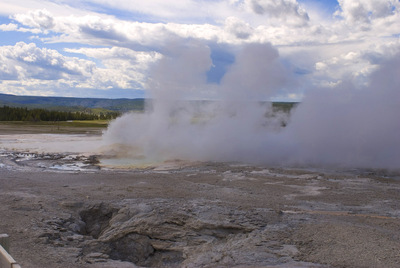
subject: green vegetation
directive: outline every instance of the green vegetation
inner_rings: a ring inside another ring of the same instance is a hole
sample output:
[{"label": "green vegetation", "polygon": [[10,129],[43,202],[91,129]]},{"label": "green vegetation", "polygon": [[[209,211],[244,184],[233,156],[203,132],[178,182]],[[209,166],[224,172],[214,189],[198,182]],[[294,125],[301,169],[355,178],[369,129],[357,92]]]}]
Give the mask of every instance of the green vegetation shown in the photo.
[{"label": "green vegetation", "polygon": [[273,111],[276,112],[283,112],[288,113],[299,104],[296,102],[273,102],[272,105]]},{"label": "green vegetation", "polygon": [[84,120],[78,121],[80,120],[76,121],[52,121],[54,122],[46,121],[35,121],[37,122],[29,121],[0,121],[0,126],[4,126],[23,127],[28,126],[28,127],[32,126],[39,127],[55,127],[59,128],[63,127],[80,128],[106,128],[111,120]]},{"label": "green vegetation", "polygon": [[62,127],[84,127],[89,128],[87,127],[98,128],[106,128],[108,125],[110,121],[111,120],[89,120],[91,121],[86,120],[82,120],[82,121],[77,120],[75,121],[59,122],[58,125]]},{"label": "green vegetation", "polygon": [[[145,108],[145,99],[111,99],[89,98],[53,97],[21,96],[17,96],[8,94],[0,94],[0,121],[48,122],[76,121],[81,120],[85,121],[92,120],[104,120],[108,121],[121,115],[122,113],[130,111],[143,112]],[[290,102],[272,102],[273,113],[283,112],[288,114],[299,103]],[[193,105],[200,105],[207,101],[191,101]],[[151,109],[151,100],[147,104]]]},{"label": "green vegetation", "polygon": [[117,112],[104,112],[100,110],[95,113],[88,112],[84,111],[78,112],[71,112],[55,111],[43,109],[32,109],[16,107],[2,106],[4,107],[0,107],[0,121],[30,121],[34,122],[41,121],[51,121],[53,122],[58,121],[81,120],[109,120],[114,119],[121,114]]}]

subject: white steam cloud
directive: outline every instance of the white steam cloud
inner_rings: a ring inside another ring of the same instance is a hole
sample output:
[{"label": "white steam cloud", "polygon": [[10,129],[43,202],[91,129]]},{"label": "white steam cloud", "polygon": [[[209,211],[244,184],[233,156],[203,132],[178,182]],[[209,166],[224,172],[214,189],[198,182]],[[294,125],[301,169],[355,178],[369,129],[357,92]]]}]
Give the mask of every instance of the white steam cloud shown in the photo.
[{"label": "white steam cloud", "polygon": [[[295,86],[294,77],[281,62],[277,50],[270,45],[248,45],[238,52],[235,60],[218,84],[208,84],[206,74],[212,65],[209,47],[201,43],[191,42],[181,45],[171,44],[163,51],[164,57],[154,68],[148,84],[148,89],[151,94],[151,102],[144,113],[129,113],[112,122],[104,136],[105,143],[119,156],[150,159],[154,161],[177,159],[196,161],[234,161],[270,164],[386,168],[399,168],[400,164],[400,104],[399,74],[400,64],[399,55],[385,65],[371,76],[371,81],[366,88],[356,88],[349,83],[344,83],[336,89],[316,89],[308,92],[303,102],[289,116],[283,113],[274,113],[270,103],[256,101],[270,99],[281,89]],[[191,101],[205,99],[214,101]]]}]

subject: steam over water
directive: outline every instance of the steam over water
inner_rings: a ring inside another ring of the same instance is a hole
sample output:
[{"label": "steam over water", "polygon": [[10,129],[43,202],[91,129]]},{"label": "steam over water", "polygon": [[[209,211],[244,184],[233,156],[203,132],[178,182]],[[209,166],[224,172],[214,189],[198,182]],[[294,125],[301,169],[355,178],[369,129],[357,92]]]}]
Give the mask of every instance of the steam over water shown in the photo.
[{"label": "steam over water", "polygon": [[[247,45],[235,54],[235,60],[218,83],[208,83],[206,74],[212,67],[210,47],[193,41],[182,45],[172,44],[167,46],[163,52],[165,56],[153,69],[147,85],[151,100],[147,105],[145,113],[132,113],[126,114],[111,123],[103,138],[110,151],[121,157],[135,159],[143,158],[158,161],[177,159],[197,161],[234,161],[269,164],[388,168],[400,168],[400,55],[382,64],[378,70],[372,74],[367,85],[357,88],[350,81],[344,81],[334,88],[317,88],[306,90],[304,100],[289,114],[273,112],[270,104],[258,100],[267,100],[276,96],[279,91],[298,86],[296,76],[282,64],[277,50],[270,45]],[[191,100],[213,100],[199,102]]]}]

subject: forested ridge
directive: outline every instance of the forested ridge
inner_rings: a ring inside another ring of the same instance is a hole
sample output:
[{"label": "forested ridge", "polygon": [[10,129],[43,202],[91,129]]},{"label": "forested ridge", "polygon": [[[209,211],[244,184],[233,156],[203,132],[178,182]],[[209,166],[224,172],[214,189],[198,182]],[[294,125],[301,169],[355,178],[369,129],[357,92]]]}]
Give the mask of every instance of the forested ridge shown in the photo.
[{"label": "forested ridge", "polygon": [[77,112],[72,112],[56,111],[37,108],[35,109],[31,109],[20,107],[10,107],[5,105],[2,107],[0,107],[0,121],[57,121],[80,120],[108,120],[113,119],[119,116],[121,114],[118,112],[107,112],[93,113],[81,111]]},{"label": "forested ridge", "polygon": [[26,107],[29,109],[42,109],[64,111],[78,111],[83,108],[92,109],[101,109],[123,113],[123,112],[134,111],[144,111],[144,104],[145,100],[141,98],[139,99],[112,99],[90,98],[59,97],[28,96],[19,96],[0,93],[0,105],[6,105],[12,107]]}]

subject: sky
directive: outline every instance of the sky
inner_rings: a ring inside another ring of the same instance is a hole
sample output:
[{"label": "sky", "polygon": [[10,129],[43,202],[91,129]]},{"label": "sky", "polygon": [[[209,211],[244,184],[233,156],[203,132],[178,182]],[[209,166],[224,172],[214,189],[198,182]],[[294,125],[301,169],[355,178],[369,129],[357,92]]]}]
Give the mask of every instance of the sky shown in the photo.
[{"label": "sky", "polygon": [[[23,95],[122,98],[152,97],[149,92],[161,82],[187,88],[199,86],[204,94],[196,94],[197,98],[216,98],[212,89],[240,86],[249,87],[250,91],[243,94],[251,98],[290,101],[301,101],[309,90],[320,88],[328,89],[351,83],[353,88],[361,88],[370,82],[371,76],[385,63],[398,55],[400,48],[400,0],[214,0],[148,0],[144,1],[126,0],[1,0],[0,5],[0,93]],[[190,59],[198,65],[190,64],[186,61],[167,60],[175,57]],[[193,98],[188,90],[179,93],[185,98]],[[160,72],[168,73],[168,79],[154,80],[161,77]],[[170,64],[171,70],[162,65]],[[242,67],[238,68],[238,61]]]}]

